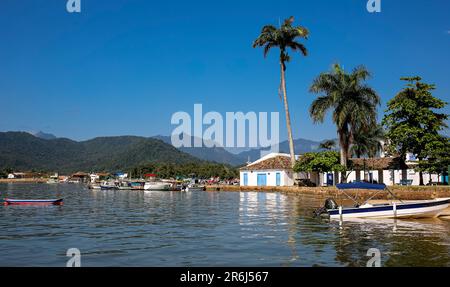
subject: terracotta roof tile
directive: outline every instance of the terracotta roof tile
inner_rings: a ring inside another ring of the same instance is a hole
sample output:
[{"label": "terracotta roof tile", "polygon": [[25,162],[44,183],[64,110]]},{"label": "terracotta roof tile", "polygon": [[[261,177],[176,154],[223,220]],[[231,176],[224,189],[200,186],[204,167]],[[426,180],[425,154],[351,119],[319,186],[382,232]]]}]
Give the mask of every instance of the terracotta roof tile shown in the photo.
[{"label": "terracotta roof tile", "polygon": [[276,156],[271,158],[270,158],[241,168],[241,170],[280,170],[291,169],[291,162],[290,157],[284,156]]}]

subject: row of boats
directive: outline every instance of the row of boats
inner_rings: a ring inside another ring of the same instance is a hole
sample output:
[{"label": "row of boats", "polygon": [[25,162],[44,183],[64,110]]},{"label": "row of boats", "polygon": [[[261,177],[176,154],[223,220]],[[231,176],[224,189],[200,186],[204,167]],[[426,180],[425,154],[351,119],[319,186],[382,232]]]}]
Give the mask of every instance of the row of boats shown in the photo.
[{"label": "row of boats", "polygon": [[186,183],[182,183],[167,181],[140,181],[114,180],[112,181],[103,181],[99,183],[93,183],[89,184],[89,189],[108,190],[133,190],[156,191],[202,191],[207,190],[205,186],[194,182]]}]

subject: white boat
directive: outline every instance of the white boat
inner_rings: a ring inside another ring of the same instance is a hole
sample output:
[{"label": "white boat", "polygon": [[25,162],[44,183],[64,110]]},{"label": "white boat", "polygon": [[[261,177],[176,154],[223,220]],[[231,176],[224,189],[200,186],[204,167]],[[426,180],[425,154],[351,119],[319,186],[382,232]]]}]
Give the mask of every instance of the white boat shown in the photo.
[{"label": "white boat", "polygon": [[190,192],[201,191],[205,191],[206,189],[207,188],[203,185],[193,184],[188,184],[190,185],[186,186],[184,190]]},{"label": "white boat", "polygon": [[96,183],[92,183],[94,184],[90,184],[89,187],[88,185],[89,189],[101,189],[101,185]]},{"label": "white boat", "polygon": [[169,183],[162,182],[158,181],[148,181],[150,182],[145,182],[144,189],[145,190],[151,190],[162,191],[166,191],[170,189],[171,184]]},{"label": "white boat", "polygon": [[[354,218],[427,218],[435,218],[440,216],[450,205],[450,198],[441,198],[430,200],[425,200],[406,202],[394,202],[382,204],[368,204],[369,200],[374,197],[377,193],[362,204],[360,204],[351,197],[345,194],[354,201],[355,201],[356,205],[352,207],[345,207],[339,206],[331,199],[327,199],[325,209],[331,219],[340,220],[344,220]],[[386,190],[395,198],[394,194],[391,193],[384,184],[373,184],[362,182],[340,184],[338,184],[337,188],[342,191],[348,189],[366,189],[382,191]]]},{"label": "white boat", "polygon": [[100,188],[103,190],[108,190],[117,189],[118,187],[115,182],[111,181],[105,181],[100,184]]}]

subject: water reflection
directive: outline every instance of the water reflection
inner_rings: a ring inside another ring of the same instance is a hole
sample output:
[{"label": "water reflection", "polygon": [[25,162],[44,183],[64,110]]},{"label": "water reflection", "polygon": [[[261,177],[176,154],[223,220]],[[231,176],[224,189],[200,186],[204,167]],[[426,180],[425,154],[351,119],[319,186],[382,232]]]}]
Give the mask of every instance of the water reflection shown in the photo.
[{"label": "water reflection", "polygon": [[42,198],[65,197],[65,205],[60,207],[0,207],[0,266],[65,266],[67,248],[78,247],[82,253],[82,265],[90,266],[365,266],[368,259],[366,253],[369,248],[378,248],[382,253],[382,266],[450,266],[450,222],[439,220],[413,221],[393,220],[357,220],[341,224],[312,217],[312,211],[323,204],[323,200],[312,196],[257,192],[173,192],[111,191],[89,190],[80,185],[15,185],[0,185],[1,197],[24,198]]}]

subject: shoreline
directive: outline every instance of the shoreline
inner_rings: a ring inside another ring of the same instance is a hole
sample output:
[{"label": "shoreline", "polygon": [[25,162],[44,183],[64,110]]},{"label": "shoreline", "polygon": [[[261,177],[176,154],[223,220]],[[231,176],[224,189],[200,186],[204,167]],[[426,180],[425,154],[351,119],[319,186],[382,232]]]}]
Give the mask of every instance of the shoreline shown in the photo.
[{"label": "shoreline", "polygon": [[[224,192],[275,192],[291,194],[306,195],[312,195],[325,198],[330,197],[337,197],[343,194],[339,192],[336,187],[300,187],[296,186],[288,187],[272,187],[268,186],[262,187],[255,187],[228,185],[206,185],[206,191],[209,192],[219,191]],[[428,200],[430,199],[450,197],[450,186],[388,186],[389,190],[399,199],[404,200]],[[392,199],[392,196],[386,192],[379,192],[371,190],[346,190],[346,193],[358,199],[362,199],[374,196],[373,200],[383,200]],[[21,183],[25,184],[38,183],[46,183],[48,179],[38,178],[29,178],[25,179],[0,179],[0,183],[8,184]]]},{"label": "shoreline", "polygon": [[21,179],[0,179],[0,183],[46,183],[48,179],[38,178],[25,178]]}]

